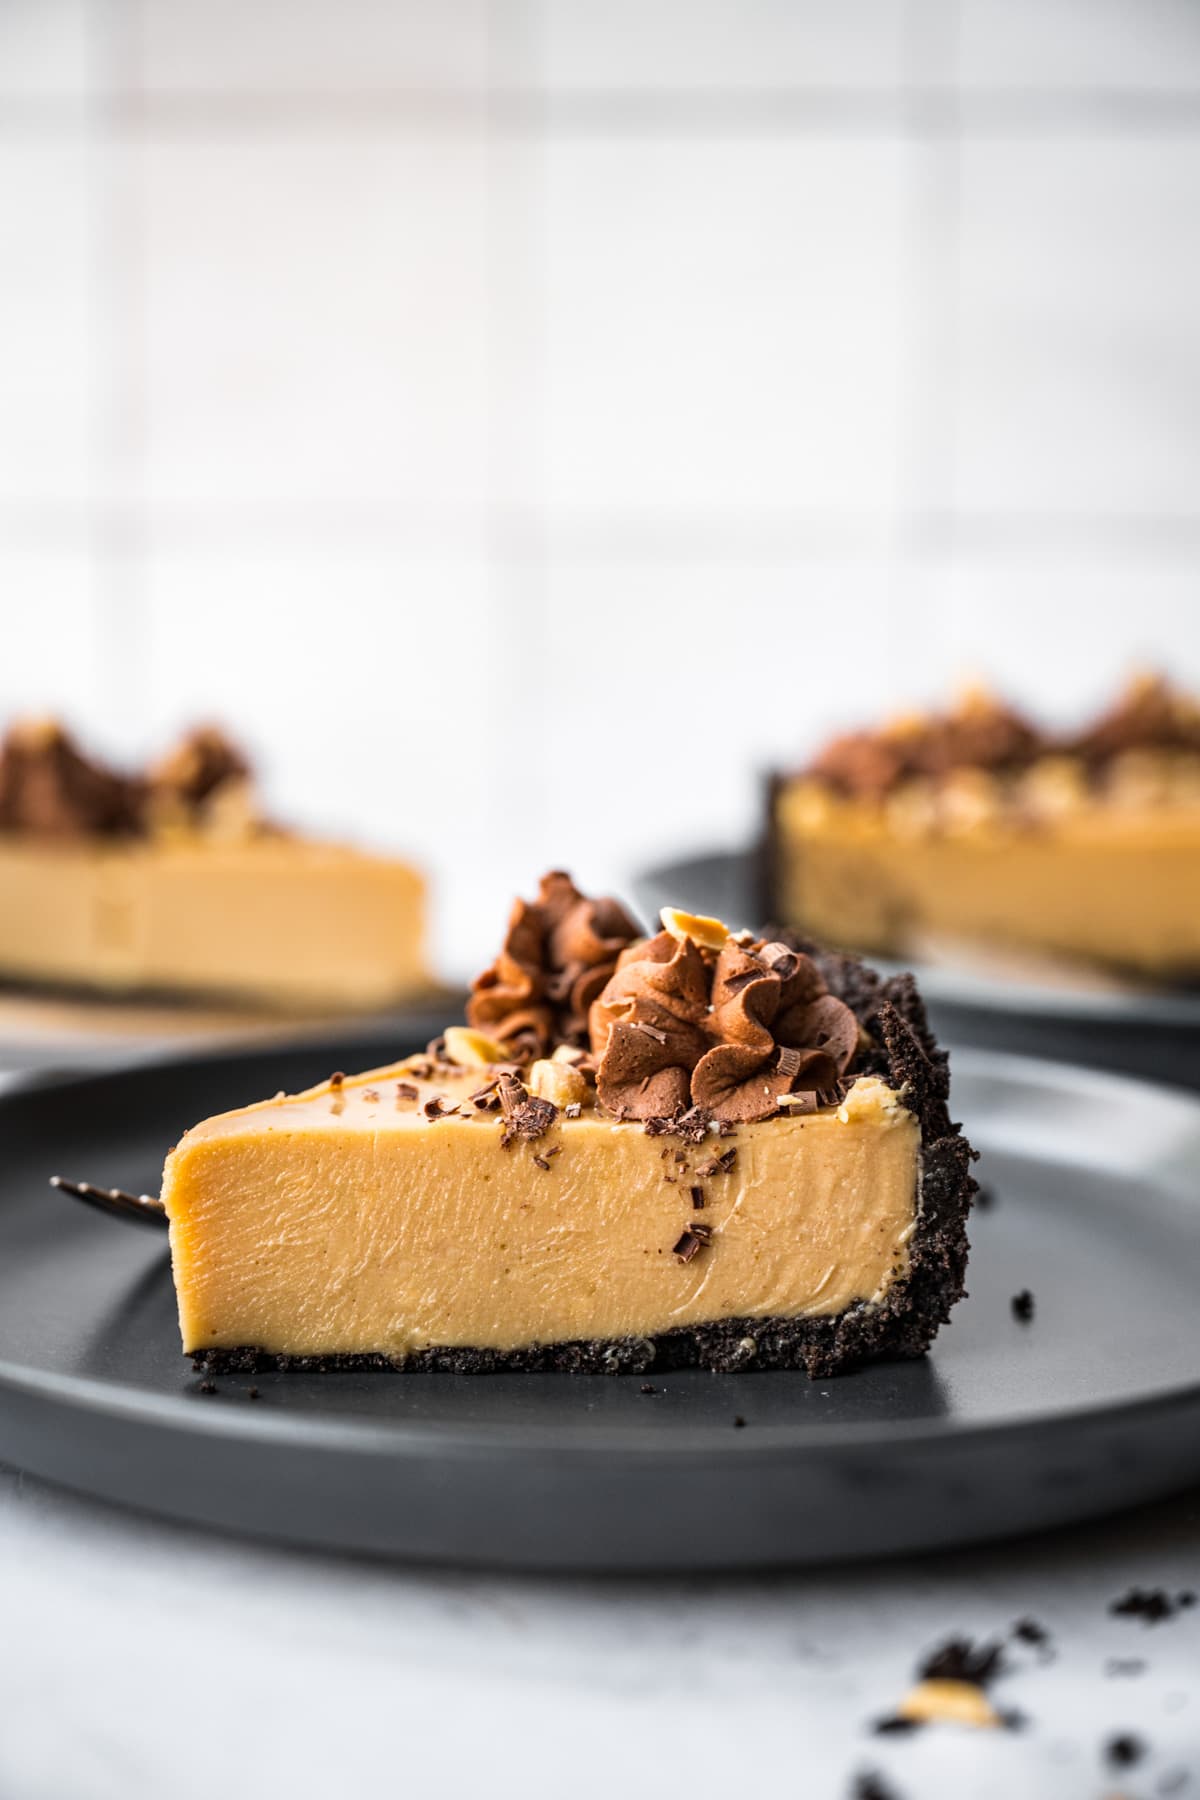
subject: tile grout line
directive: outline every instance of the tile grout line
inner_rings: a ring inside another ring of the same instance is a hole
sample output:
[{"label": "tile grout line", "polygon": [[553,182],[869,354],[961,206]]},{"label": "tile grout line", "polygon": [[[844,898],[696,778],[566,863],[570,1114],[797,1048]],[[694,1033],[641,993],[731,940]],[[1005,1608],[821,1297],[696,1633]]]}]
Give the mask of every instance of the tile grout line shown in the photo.
[{"label": "tile grout line", "polygon": [[[916,134],[908,137],[904,345],[897,481],[899,532],[894,565],[898,604],[891,611],[895,658],[915,696],[936,635],[936,599],[930,590],[927,553],[937,534],[934,519],[954,518],[954,487],[962,121],[934,143]],[[957,80],[962,0],[943,0],[932,6],[909,0],[906,15],[905,62],[909,83],[916,84],[931,71],[953,92]]]},{"label": "tile grout line", "polygon": [[[516,141],[502,127],[504,100],[515,68],[527,73],[536,62],[541,30],[538,0],[490,1],[487,11],[489,258],[492,345],[488,535],[491,586],[496,599],[493,651],[506,676],[497,691],[496,743],[503,742],[513,727],[512,698],[522,696],[524,733],[533,744],[546,741],[545,705],[553,673],[546,664],[547,547],[541,481],[544,414],[544,367],[541,327],[544,249],[539,199],[545,140],[539,115],[528,138]],[[541,758],[524,757],[521,770],[521,806],[530,813],[539,843],[546,840],[550,796]],[[497,767],[497,819],[504,820],[504,779]],[[520,517],[521,555],[514,556],[514,517]]]},{"label": "tile grout line", "polygon": [[[132,85],[114,87],[107,100],[113,139],[148,136],[190,138],[233,134],[266,139],[299,131],[306,137],[377,135],[383,130],[474,134],[484,124],[500,140],[565,136],[749,135],[905,133],[917,137],[1152,137],[1200,131],[1200,94],[1133,89],[970,89],[910,82],[897,88],[711,89],[699,93],[674,89],[545,90],[493,82],[487,89],[399,90],[351,95],[314,89],[226,94],[180,90],[150,94]],[[42,137],[88,130],[89,103],[57,96],[32,99],[0,94],[0,135]]]},{"label": "tile grout line", "polygon": [[[755,561],[783,556],[821,559],[896,543],[894,512],[873,509],[824,512],[778,506],[761,511],[648,510],[642,514],[608,508],[593,515],[558,510],[541,521],[532,508],[504,505],[452,508],[432,522],[427,511],[403,515],[385,502],[322,506],[302,497],[275,505],[234,506],[225,502],[155,506],[148,528],[153,540],[193,552],[209,544],[214,534],[249,545],[375,543],[416,558],[462,550],[486,556],[489,552],[525,566],[562,555],[585,561],[648,557],[688,561],[696,544],[710,553]],[[960,511],[928,506],[914,509],[909,522],[912,542],[931,560],[961,551],[987,551],[1009,556],[1056,554],[1089,560],[1121,553],[1194,556],[1200,548],[1200,514],[1145,514],[1063,509]],[[0,502],[0,542],[13,547],[85,547],[93,528],[106,543],[134,542],[140,529],[141,503],[81,499],[77,501]]]},{"label": "tile grout line", "polygon": [[[144,263],[143,225],[130,158],[142,156],[141,146],[125,147],[114,130],[113,93],[138,81],[137,39],[142,25],[136,0],[91,0],[88,17],[92,38],[92,96],[99,187],[96,314],[93,325],[96,395],[91,534],[97,712],[123,719],[136,719],[148,676],[146,644],[148,624],[145,586],[146,514],[145,508]],[[129,492],[133,500],[115,506],[109,497],[114,491]]]}]

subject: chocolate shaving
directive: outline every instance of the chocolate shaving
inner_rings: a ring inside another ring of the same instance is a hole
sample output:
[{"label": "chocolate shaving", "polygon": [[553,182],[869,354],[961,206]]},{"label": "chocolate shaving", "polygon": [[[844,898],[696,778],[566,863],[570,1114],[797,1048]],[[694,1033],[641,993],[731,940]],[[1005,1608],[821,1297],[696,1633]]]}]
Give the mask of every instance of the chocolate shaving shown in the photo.
[{"label": "chocolate shaving", "polygon": [[332,1089],[336,1090],[342,1087],[346,1078],[344,1072],[340,1071],[336,1071],[329,1077],[328,1084]]},{"label": "chocolate shaving", "polygon": [[500,1142],[502,1149],[507,1149],[516,1138],[532,1141],[544,1135],[558,1118],[558,1108],[549,1101],[530,1095],[524,1084],[518,1077],[506,1072],[498,1080],[500,1102],[504,1120],[504,1127]]},{"label": "chocolate shaving", "polygon": [[672,1253],[684,1264],[688,1263],[698,1254],[706,1240],[699,1233],[694,1226],[689,1226],[680,1236],[672,1248]]},{"label": "chocolate shaving", "polygon": [[1020,1322],[1025,1323],[1031,1322],[1034,1316],[1035,1306],[1034,1296],[1030,1290],[1024,1289],[1013,1296],[1010,1304],[1013,1316]]},{"label": "chocolate shaving", "polygon": [[1105,1760],[1114,1767],[1130,1767],[1142,1760],[1146,1752],[1146,1747],[1143,1741],[1131,1733],[1123,1733],[1110,1738],[1104,1748]]},{"label": "chocolate shaving", "polygon": [[660,1044],[665,1045],[669,1040],[666,1032],[647,1022],[635,1019],[631,1021],[631,1028],[643,1032]]},{"label": "chocolate shaving", "polygon": [[865,1771],[856,1775],[852,1792],[852,1800],[899,1800],[896,1792],[877,1771]]},{"label": "chocolate shaving", "polygon": [[705,1197],[703,1188],[698,1185],[693,1185],[689,1190],[692,1203],[694,1209],[699,1210],[703,1209],[705,1205]]},{"label": "chocolate shaving", "polygon": [[442,1117],[447,1117],[458,1113],[458,1106],[449,1104],[443,1096],[433,1096],[423,1104],[423,1111],[427,1119],[432,1121]]},{"label": "chocolate shaving", "polygon": [[967,1638],[952,1637],[926,1657],[917,1668],[921,1680],[951,1680],[969,1683],[983,1689],[1005,1672],[1003,1645],[998,1642],[987,1642],[977,1645]]},{"label": "chocolate shaving", "polygon": [[576,1119],[580,1117],[582,1109],[581,1102],[570,1102],[564,1109],[564,1116],[569,1119]]},{"label": "chocolate shaving", "polygon": [[1184,1590],[1173,1596],[1161,1588],[1142,1589],[1135,1586],[1130,1588],[1124,1596],[1110,1604],[1109,1613],[1115,1616],[1140,1618],[1147,1626],[1173,1619],[1179,1611],[1195,1604],[1195,1595],[1189,1590]]},{"label": "chocolate shaving", "polygon": [[750,969],[731,977],[727,983],[727,990],[731,995],[739,992],[758,978],[757,971]]},{"label": "chocolate shaving", "polygon": [[543,1156],[539,1154],[533,1154],[532,1161],[536,1166],[544,1171],[549,1172],[551,1168],[550,1162]]},{"label": "chocolate shaving", "polygon": [[397,1101],[405,1100],[410,1101],[416,1101],[419,1097],[419,1089],[415,1084],[405,1081],[398,1081],[396,1089]]},{"label": "chocolate shaving", "polygon": [[709,1118],[700,1108],[693,1107],[669,1115],[649,1117],[642,1121],[645,1132],[648,1136],[677,1135],[686,1143],[697,1145],[703,1142],[708,1133]]},{"label": "chocolate shaving", "polygon": [[736,1148],[732,1147],[726,1151],[711,1158],[697,1168],[696,1173],[701,1177],[710,1178],[720,1174],[726,1174],[732,1171],[735,1165],[737,1152]]}]

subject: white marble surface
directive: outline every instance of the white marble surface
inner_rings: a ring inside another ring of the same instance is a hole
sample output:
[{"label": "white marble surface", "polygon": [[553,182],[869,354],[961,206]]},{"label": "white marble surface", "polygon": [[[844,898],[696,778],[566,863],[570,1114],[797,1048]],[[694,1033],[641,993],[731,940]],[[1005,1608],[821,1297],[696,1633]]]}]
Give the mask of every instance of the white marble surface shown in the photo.
[{"label": "white marble surface", "polygon": [[[1200,1492],[1117,1520],[1014,1545],[895,1563],[754,1578],[584,1581],[414,1569],[225,1540],[90,1503],[0,1469],[0,1794],[7,1800],[227,1800],[231,1796],[490,1796],[494,1800],[581,1800],[752,1792],[842,1800],[865,1770],[879,1771],[898,1800],[1066,1800],[1200,1792],[1200,1606],[1156,1627],[1108,1615],[1108,1603],[1132,1583],[1179,1589],[1200,1582]],[[921,1652],[954,1631],[986,1637],[1031,1613],[1054,1634],[1053,1661],[1020,1647],[998,1697],[1028,1717],[1021,1733],[981,1734],[945,1727],[902,1739],[873,1737],[869,1725],[898,1702]],[[1147,1757],[1129,1771],[1106,1768],[1102,1746],[1120,1730],[1145,1738]],[[1145,1658],[1142,1674],[1105,1675],[1107,1658]]]}]

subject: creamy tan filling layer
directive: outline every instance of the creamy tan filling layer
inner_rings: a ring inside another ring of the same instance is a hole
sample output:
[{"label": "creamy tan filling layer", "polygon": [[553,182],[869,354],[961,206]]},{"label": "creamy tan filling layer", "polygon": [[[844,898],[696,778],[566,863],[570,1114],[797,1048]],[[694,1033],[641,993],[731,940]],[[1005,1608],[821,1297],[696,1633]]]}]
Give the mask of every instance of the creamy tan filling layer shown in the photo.
[{"label": "creamy tan filling layer", "polygon": [[335,847],[282,837],[227,844],[173,838],[123,846],[34,844],[0,838],[0,972],[11,977],[85,985],[115,992],[154,988],[245,997],[283,1005],[376,1005],[423,986],[423,883],[407,866]]},{"label": "creamy tan filling layer", "polygon": [[[906,1268],[918,1203],[919,1127],[883,1082],[859,1080],[841,1109],[744,1125],[695,1147],[590,1113],[558,1121],[543,1138],[501,1149],[497,1116],[425,1118],[422,1103],[436,1092],[454,1104],[479,1087],[484,1074],[418,1083],[418,1101],[398,1097],[396,1068],[215,1118],[190,1131],[167,1161],[164,1182],[184,1349],[253,1345],[279,1354],[379,1352],[397,1356],[440,1345],[511,1350],[534,1344],[645,1335],[724,1318],[838,1314],[857,1301],[875,1301]],[[686,1262],[673,1249],[688,1226],[709,1227],[712,1237]],[[701,1173],[729,1149],[735,1152],[729,1172]]]},{"label": "creamy tan filling layer", "polygon": [[1097,805],[1030,828],[985,818],[953,830],[917,830],[874,805],[814,796],[811,783],[797,783],[780,794],[780,907],[787,918],[829,942],[870,950],[902,950],[928,935],[1045,950],[1138,968],[1149,974],[1200,968],[1200,809],[1166,808],[1133,813]]}]

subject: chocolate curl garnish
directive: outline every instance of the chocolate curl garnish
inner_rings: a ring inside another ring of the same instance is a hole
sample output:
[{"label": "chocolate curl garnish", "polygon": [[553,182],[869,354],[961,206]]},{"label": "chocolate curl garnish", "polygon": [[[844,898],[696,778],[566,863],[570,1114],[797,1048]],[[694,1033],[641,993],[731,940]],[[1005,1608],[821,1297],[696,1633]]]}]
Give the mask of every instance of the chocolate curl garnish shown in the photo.
[{"label": "chocolate curl garnish", "polygon": [[68,734],[52,720],[14,725],[0,747],[0,829],[53,838],[133,835],[141,829],[141,785],[83,755]]},{"label": "chocolate curl garnish", "polygon": [[558,1109],[552,1102],[530,1094],[522,1081],[507,1071],[498,1077],[498,1090],[504,1125],[501,1137],[501,1148],[507,1149],[515,1138],[535,1140],[545,1134],[557,1119]]},{"label": "chocolate curl garnish", "polygon": [[590,900],[581,894],[565,872],[553,871],[542,878],[537,902],[515,902],[503,948],[493,965],[476,979],[466,1010],[468,1024],[505,1043],[519,1060],[546,1055],[560,1042],[583,1045],[587,1042],[587,1010],[613,973],[620,951],[638,934],[636,925],[614,899]]}]

